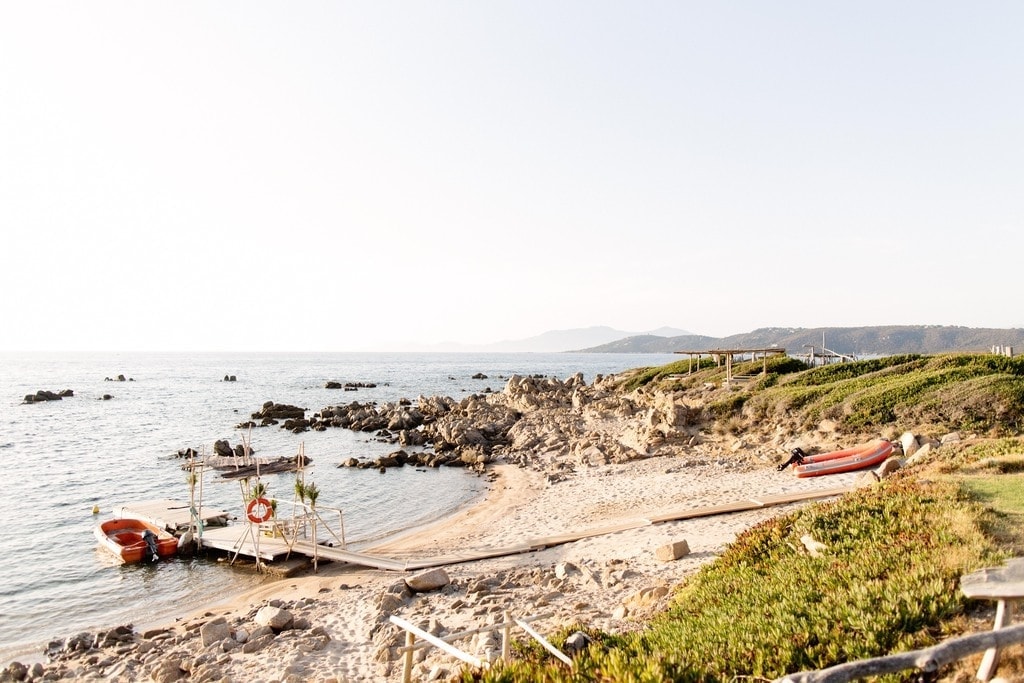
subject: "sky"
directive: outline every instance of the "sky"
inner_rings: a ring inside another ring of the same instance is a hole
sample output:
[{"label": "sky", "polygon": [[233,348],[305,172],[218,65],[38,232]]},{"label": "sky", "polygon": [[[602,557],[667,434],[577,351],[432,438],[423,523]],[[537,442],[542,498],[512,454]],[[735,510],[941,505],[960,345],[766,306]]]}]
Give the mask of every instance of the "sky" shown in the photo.
[{"label": "sky", "polygon": [[667,326],[722,337],[768,326],[958,325],[972,327],[1024,327],[1020,268],[1024,242],[1024,3],[1012,2],[487,2],[64,2],[0,0],[0,351],[394,351],[445,342],[481,344],[597,325],[638,332]]}]

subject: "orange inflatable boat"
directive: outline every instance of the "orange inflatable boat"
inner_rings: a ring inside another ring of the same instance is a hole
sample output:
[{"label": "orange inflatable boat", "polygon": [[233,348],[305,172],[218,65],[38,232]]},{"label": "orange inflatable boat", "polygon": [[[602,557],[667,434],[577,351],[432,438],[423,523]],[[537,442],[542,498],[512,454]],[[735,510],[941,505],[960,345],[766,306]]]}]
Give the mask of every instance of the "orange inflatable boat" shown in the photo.
[{"label": "orange inflatable boat", "polygon": [[848,449],[813,455],[804,455],[798,460],[794,470],[797,477],[808,477],[839,473],[857,470],[876,465],[882,462],[893,453],[893,444],[886,440],[879,440],[863,445]]}]

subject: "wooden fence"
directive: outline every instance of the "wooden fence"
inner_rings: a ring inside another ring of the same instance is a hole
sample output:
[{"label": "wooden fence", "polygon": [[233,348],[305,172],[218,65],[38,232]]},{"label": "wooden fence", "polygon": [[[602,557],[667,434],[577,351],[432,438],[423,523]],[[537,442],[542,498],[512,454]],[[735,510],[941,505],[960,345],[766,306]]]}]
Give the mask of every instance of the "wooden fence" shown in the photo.
[{"label": "wooden fence", "polygon": [[962,636],[922,650],[895,654],[877,658],[850,662],[817,671],[795,673],[776,679],[776,683],[845,683],[866,677],[893,673],[916,668],[924,674],[927,680],[934,680],[941,667],[978,652],[1024,643],[1024,623],[1002,629]]},{"label": "wooden fence", "polygon": [[[511,658],[511,631],[513,626],[518,626],[556,657],[571,668],[572,660],[554,646],[531,627],[528,623],[546,618],[548,615],[535,616],[527,618],[513,618],[506,610],[501,623],[479,628],[463,631],[440,638],[422,629],[399,617],[392,615],[389,620],[406,631],[406,643],[399,651],[403,653],[403,683],[410,683],[412,679],[413,660],[415,651],[422,648],[436,647],[465,663],[478,668],[486,668],[490,666],[490,662],[470,654],[455,647],[450,643],[476,634],[502,630],[501,660],[508,662]],[[417,643],[417,637],[422,641]]]}]

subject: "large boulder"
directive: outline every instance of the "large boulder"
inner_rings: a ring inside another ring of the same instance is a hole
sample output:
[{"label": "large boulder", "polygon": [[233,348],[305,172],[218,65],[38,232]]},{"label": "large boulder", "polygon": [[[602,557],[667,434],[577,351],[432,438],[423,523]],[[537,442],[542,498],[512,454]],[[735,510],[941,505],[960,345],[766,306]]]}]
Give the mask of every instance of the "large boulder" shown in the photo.
[{"label": "large boulder", "polygon": [[435,568],[405,579],[406,584],[411,591],[420,593],[433,591],[447,586],[450,582],[450,578],[446,571],[442,568]]},{"label": "large boulder", "polygon": [[260,626],[268,626],[277,632],[287,629],[291,626],[294,618],[291,612],[281,608],[270,605],[265,605],[258,610],[254,618],[255,623]]}]

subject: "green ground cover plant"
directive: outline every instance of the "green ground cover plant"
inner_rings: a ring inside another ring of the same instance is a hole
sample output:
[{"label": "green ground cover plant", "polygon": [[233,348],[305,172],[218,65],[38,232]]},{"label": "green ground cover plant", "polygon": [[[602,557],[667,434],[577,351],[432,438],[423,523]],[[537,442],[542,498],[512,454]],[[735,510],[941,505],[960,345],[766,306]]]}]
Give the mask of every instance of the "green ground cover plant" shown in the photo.
[{"label": "green ground cover plant", "polygon": [[762,381],[752,384],[742,399],[732,396],[709,403],[707,409],[710,419],[722,419],[742,411],[749,417],[760,418],[785,416],[801,429],[812,429],[823,420],[834,420],[846,432],[872,432],[897,422],[929,425],[939,429],[1006,434],[1016,433],[1024,424],[1024,360],[980,354],[948,354],[939,356],[906,355],[826,366],[800,372],[766,375]]},{"label": "green ground cover plant", "polygon": [[[637,631],[623,634],[600,633],[579,625],[563,629],[551,638],[557,647],[575,630],[583,630],[595,641],[569,670],[536,645],[520,645],[518,661],[486,672],[463,671],[463,681],[568,681],[683,682],[765,681],[787,673],[924,647],[966,631],[976,605],[964,599],[957,588],[960,575],[1024,552],[1024,438],[1020,437],[1024,404],[1024,360],[977,354],[949,354],[938,356],[905,355],[808,369],[785,363],[741,387],[721,388],[704,403],[704,416],[715,425],[749,426],[786,419],[804,429],[830,418],[839,432],[970,429],[983,437],[945,446],[916,467],[828,504],[813,504],[760,524],[741,535],[722,556],[677,587],[671,606]],[[654,383],[666,389],[705,392],[725,379],[722,366],[706,367],[669,386],[661,383],[687,369],[688,361],[646,371],[634,388]],[[800,539],[808,535],[828,548],[820,557],[807,553]],[[879,680],[915,680],[914,671]],[[760,374],[759,362],[734,373]]]},{"label": "green ground cover plant", "polygon": [[[503,681],[730,681],[740,677],[773,678],[787,672],[822,668],[847,661],[924,647],[948,635],[949,624],[965,611],[966,602],[957,589],[959,575],[999,561],[1003,556],[984,530],[992,513],[969,498],[956,482],[922,483],[909,478],[895,478],[880,486],[859,490],[833,503],[812,505],[761,524],[742,534],[723,556],[678,588],[671,607],[638,633],[621,636],[602,635],[571,671],[536,649],[529,650],[529,659],[480,675],[466,673],[464,680]],[[799,539],[807,534],[829,548],[820,558],[808,555]],[[555,637],[556,644],[574,629],[569,629]]]}]

